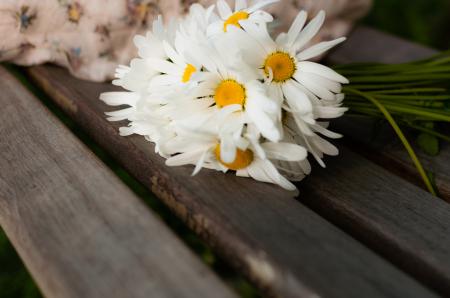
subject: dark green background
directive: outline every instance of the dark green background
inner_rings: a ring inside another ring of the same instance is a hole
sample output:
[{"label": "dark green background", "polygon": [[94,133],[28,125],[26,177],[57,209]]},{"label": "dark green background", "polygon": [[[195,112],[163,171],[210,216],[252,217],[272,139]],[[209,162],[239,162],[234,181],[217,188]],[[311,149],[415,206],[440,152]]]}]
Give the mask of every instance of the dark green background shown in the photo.
[{"label": "dark green background", "polygon": [[[376,0],[369,16],[362,22],[377,28],[438,49],[450,49],[450,0]],[[0,298],[40,297],[40,294],[17,255],[4,234],[0,231]],[[206,263],[210,263],[214,266],[221,267],[216,270],[223,270],[223,266],[218,265],[209,259],[214,259],[209,250],[205,248],[194,240],[189,240],[191,236],[188,231],[179,224],[171,225],[179,235],[187,242],[192,249],[202,256]],[[234,285],[243,296],[252,297],[257,295],[250,289],[246,283],[239,282],[240,278],[233,281]],[[144,191],[137,189],[141,186],[134,186],[135,192]],[[166,211],[162,210],[163,216],[168,216]],[[76,126],[71,128],[76,130]]]},{"label": "dark green background", "polygon": [[450,0],[374,0],[374,4],[371,13],[364,21],[365,23],[381,30],[395,34],[438,49],[450,49]]}]

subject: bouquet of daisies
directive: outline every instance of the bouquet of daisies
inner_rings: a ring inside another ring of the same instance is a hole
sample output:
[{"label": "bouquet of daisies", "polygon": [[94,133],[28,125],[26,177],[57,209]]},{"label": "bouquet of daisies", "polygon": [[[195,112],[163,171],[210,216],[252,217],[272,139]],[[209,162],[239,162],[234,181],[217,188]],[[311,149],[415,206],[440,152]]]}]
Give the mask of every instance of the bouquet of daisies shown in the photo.
[{"label": "bouquet of daisies", "polygon": [[298,14],[288,32],[281,33],[274,40],[268,31],[274,19],[263,9],[277,0],[259,0],[248,6],[245,0],[237,0],[233,11],[224,0],[219,0],[216,6],[205,8],[198,4],[192,5],[188,15],[165,26],[160,16],[153,24],[152,31],[145,36],[136,36],[134,42],[138,50],[139,57],[131,61],[130,66],[117,67],[115,84],[124,88],[127,92],[111,92],[102,94],[100,99],[112,106],[127,105],[125,109],[107,113],[111,121],[129,120],[129,125],[120,129],[121,135],[139,134],[155,144],[155,151],[165,158],[167,166],[194,165],[194,175],[204,168],[225,172],[234,171],[236,175],[276,184],[288,190],[297,189],[290,181],[299,181],[312,170],[306,156],[310,155],[323,167],[323,155],[337,155],[339,150],[324,138],[338,138],[342,136],[327,129],[329,120],[343,115],[347,109],[341,105],[344,98],[341,85],[349,82],[346,78],[326,66],[311,61],[346,39],[342,38],[311,45],[311,41],[323,24],[325,17],[323,10],[308,23],[306,12],[302,11]]}]

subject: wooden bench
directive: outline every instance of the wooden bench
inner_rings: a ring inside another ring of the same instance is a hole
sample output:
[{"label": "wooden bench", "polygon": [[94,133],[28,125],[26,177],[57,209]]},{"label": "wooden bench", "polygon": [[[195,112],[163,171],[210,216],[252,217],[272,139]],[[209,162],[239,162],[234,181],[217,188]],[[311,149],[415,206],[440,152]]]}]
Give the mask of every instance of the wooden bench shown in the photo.
[{"label": "wooden bench", "polygon": [[[166,167],[162,158],[154,154],[153,145],[138,136],[120,137],[117,130],[121,123],[107,122],[104,112],[112,109],[98,100],[100,92],[117,89],[109,84],[98,84],[75,79],[61,68],[46,65],[23,69],[29,79],[130,173],[150,190],[237,271],[244,274],[264,295],[282,297],[421,297],[450,296],[450,205],[424,191],[406,154],[388,129],[383,141],[366,137],[371,127],[364,122],[349,125],[348,118],[336,122],[335,126],[347,136],[340,144],[341,156],[327,159],[327,169],[314,168],[311,176],[299,184],[300,196],[296,198],[278,187],[205,170],[191,178],[192,167]],[[134,194],[31,93],[4,68],[0,68],[0,169],[0,223],[46,297],[235,297],[235,292],[207,266]],[[347,43],[327,57],[331,64],[360,61],[399,62],[431,55],[434,51],[361,26],[351,34]],[[436,172],[436,180],[443,198],[450,199],[450,149],[447,143],[438,157],[423,157],[426,167]]]}]

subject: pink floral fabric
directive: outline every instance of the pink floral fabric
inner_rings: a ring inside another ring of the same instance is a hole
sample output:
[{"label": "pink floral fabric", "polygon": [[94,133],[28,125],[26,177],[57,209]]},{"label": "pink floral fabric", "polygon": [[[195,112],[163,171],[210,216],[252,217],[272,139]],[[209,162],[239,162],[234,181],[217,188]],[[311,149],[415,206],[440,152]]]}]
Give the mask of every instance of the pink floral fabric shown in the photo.
[{"label": "pink floral fabric", "polygon": [[[127,64],[136,53],[132,40],[135,34],[141,34],[148,30],[153,20],[157,15],[162,14],[166,20],[186,13],[192,3],[198,2],[205,5],[212,5],[215,0],[202,0],[198,1],[184,0],[23,0],[0,0],[0,61],[9,61],[22,65],[31,65],[49,62],[68,68],[71,73],[77,77],[94,81],[102,81],[112,78],[117,64]],[[276,30],[286,30],[299,10],[306,9],[313,17],[321,8],[327,12],[327,22],[317,39],[330,39],[346,34],[355,20],[363,16],[370,6],[371,0],[282,0],[269,9],[279,23]]]}]

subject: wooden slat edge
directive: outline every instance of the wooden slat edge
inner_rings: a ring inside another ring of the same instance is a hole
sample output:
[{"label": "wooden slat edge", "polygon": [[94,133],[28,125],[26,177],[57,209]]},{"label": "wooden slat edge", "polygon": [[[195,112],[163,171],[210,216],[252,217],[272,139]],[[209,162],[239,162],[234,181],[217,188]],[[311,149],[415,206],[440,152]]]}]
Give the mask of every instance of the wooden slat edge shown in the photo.
[{"label": "wooden slat edge", "polygon": [[291,194],[275,186],[206,170],[191,178],[192,167],[171,168],[164,165],[164,161],[153,153],[154,146],[139,136],[120,137],[117,130],[120,124],[107,122],[103,113],[111,109],[97,99],[100,93],[113,89],[110,85],[85,82],[74,79],[61,69],[47,66],[40,66],[29,69],[29,73],[36,83],[44,89],[56,103],[70,103],[61,107],[132,174],[146,185],[212,246],[235,266],[245,273],[262,288],[274,295],[285,297],[321,296],[334,297],[359,297],[363,292],[367,298],[387,295],[395,297],[432,295],[414,281],[309,210],[291,198]]},{"label": "wooden slat edge", "polygon": [[1,148],[0,165],[0,223],[46,297],[236,297],[204,264],[202,264],[189,250],[137,197],[85,147],[14,78],[0,66],[0,112],[2,120],[0,124]]}]

